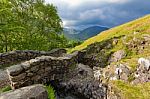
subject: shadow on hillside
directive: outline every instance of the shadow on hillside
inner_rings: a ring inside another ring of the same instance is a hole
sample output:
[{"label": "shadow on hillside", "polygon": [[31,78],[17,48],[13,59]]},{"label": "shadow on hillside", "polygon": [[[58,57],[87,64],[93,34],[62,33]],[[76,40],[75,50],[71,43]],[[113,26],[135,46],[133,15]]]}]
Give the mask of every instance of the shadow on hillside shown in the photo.
[{"label": "shadow on hillside", "polygon": [[81,61],[79,62],[85,64],[85,65],[89,65],[92,69],[94,66],[105,68],[107,65],[111,64],[109,62],[109,60],[111,56],[114,52],[112,50],[117,44],[120,39],[121,38],[125,36],[126,35],[121,35],[123,36],[115,37],[111,38],[104,41],[94,43],[90,45],[88,45],[88,47],[83,50],[84,54],[82,57]]}]

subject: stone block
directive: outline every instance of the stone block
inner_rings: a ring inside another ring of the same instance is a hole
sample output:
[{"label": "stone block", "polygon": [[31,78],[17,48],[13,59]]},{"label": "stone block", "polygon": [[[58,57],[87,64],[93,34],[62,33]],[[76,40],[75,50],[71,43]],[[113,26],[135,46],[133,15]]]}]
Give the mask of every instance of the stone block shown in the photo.
[{"label": "stone block", "polygon": [[48,99],[48,94],[46,90],[43,85],[38,84],[36,85],[29,86],[14,90],[10,91],[0,94],[0,99]]},{"label": "stone block", "polygon": [[23,69],[21,65],[14,65],[12,66],[7,69],[7,73],[11,76],[15,76],[19,74],[23,71]]}]

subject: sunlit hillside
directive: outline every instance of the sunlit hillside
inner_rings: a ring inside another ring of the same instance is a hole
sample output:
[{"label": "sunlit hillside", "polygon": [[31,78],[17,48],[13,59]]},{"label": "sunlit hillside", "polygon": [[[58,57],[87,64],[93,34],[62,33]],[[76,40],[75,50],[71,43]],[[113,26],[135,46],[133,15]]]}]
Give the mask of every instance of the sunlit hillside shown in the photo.
[{"label": "sunlit hillside", "polygon": [[84,49],[85,48],[89,45],[93,43],[103,41],[111,38],[118,37],[124,35],[128,35],[132,34],[131,35],[135,32],[140,32],[140,34],[150,34],[150,15],[146,15],[148,16],[145,16],[136,20],[130,22],[114,28],[110,29],[99,34],[87,40],[82,44],[72,49],[71,51],[80,50]]}]

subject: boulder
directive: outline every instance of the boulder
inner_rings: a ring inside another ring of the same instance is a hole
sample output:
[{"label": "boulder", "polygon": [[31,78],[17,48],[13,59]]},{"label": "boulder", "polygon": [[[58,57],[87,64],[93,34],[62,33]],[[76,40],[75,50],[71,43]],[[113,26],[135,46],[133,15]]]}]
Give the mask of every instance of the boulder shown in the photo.
[{"label": "boulder", "polygon": [[150,82],[150,59],[148,58],[139,58],[138,62],[139,64],[135,73],[134,72],[135,80],[131,83],[135,84],[147,82]]},{"label": "boulder", "polygon": [[[94,79],[94,75],[93,71],[88,65],[78,64],[76,68],[73,72],[70,72],[70,78],[67,78],[68,80],[64,82],[61,82],[59,86],[58,85],[58,90],[60,91],[62,90],[64,92],[65,89],[65,93],[71,93],[81,98],[82,99],[106,99],[107,87],[108,86],[105,86],[97,80]],[[61,93],[63,93],[61,92],[59,92]]]},{"label": "boulder", "polygon": [[138,62],[140,66],[138,67],[141,69],[149,70],[150,66],[150,60],[148,59],[143,58],[139,58]]},{"label": "boulder", "polygon": [[9,85],[10,84],[9,77],[7,74],[6,70],[1,70],[0,68],[0,88],[2,88]]},{"label": "boulder", "polygon": [[116,62],[120,60],[126,56],[126,54],[124,50],[120,50],[116,52],[115,52],[112,56],[110,60],[110,62]]},{"label": "boulder", "polygon": [[26,87],[25,87],[18,89],[2,93],[1,95],[0,93],[0,99],[48,99],[48,94],[46,90],[43,85],[37,84],[38,85],[34,85]]},{"label": "boulder", "polygon": [[23,70],[22,66],[18,65],[12,65],[14,66],[10,66],[7,70],[9,75],[10,74],[12,76],[14,76],[20,74]]},{"label": "boulder", "polygon": [[119,79],[124,81],[127,82],[128,80],[128,78],[131,73],[131,72],[127,65],[123,64],[119,64],[119,65],[112,66],[111,69],[109,69],[106,71],[110,73],[107,74],[110,74],[106,77],[110,77],[110,80],[119,80]]}]

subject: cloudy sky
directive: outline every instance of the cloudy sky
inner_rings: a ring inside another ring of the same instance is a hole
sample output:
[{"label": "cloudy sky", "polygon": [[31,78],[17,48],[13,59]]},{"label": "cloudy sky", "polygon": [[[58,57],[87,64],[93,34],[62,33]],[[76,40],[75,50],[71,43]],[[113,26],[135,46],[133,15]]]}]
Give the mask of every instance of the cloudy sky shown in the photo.
[{"label": "cloudy sky", "polygon": [[132,20],[138,18],[147,14],[150,14],[150,0],[44,0],[48,3],[53,3],[57,8],[60,16],[63,22],[65,28],[66,27],[77,28],[82,27],[86,27],[94,25],[99,25],[103,26],[112,27],[119,25]]}]

